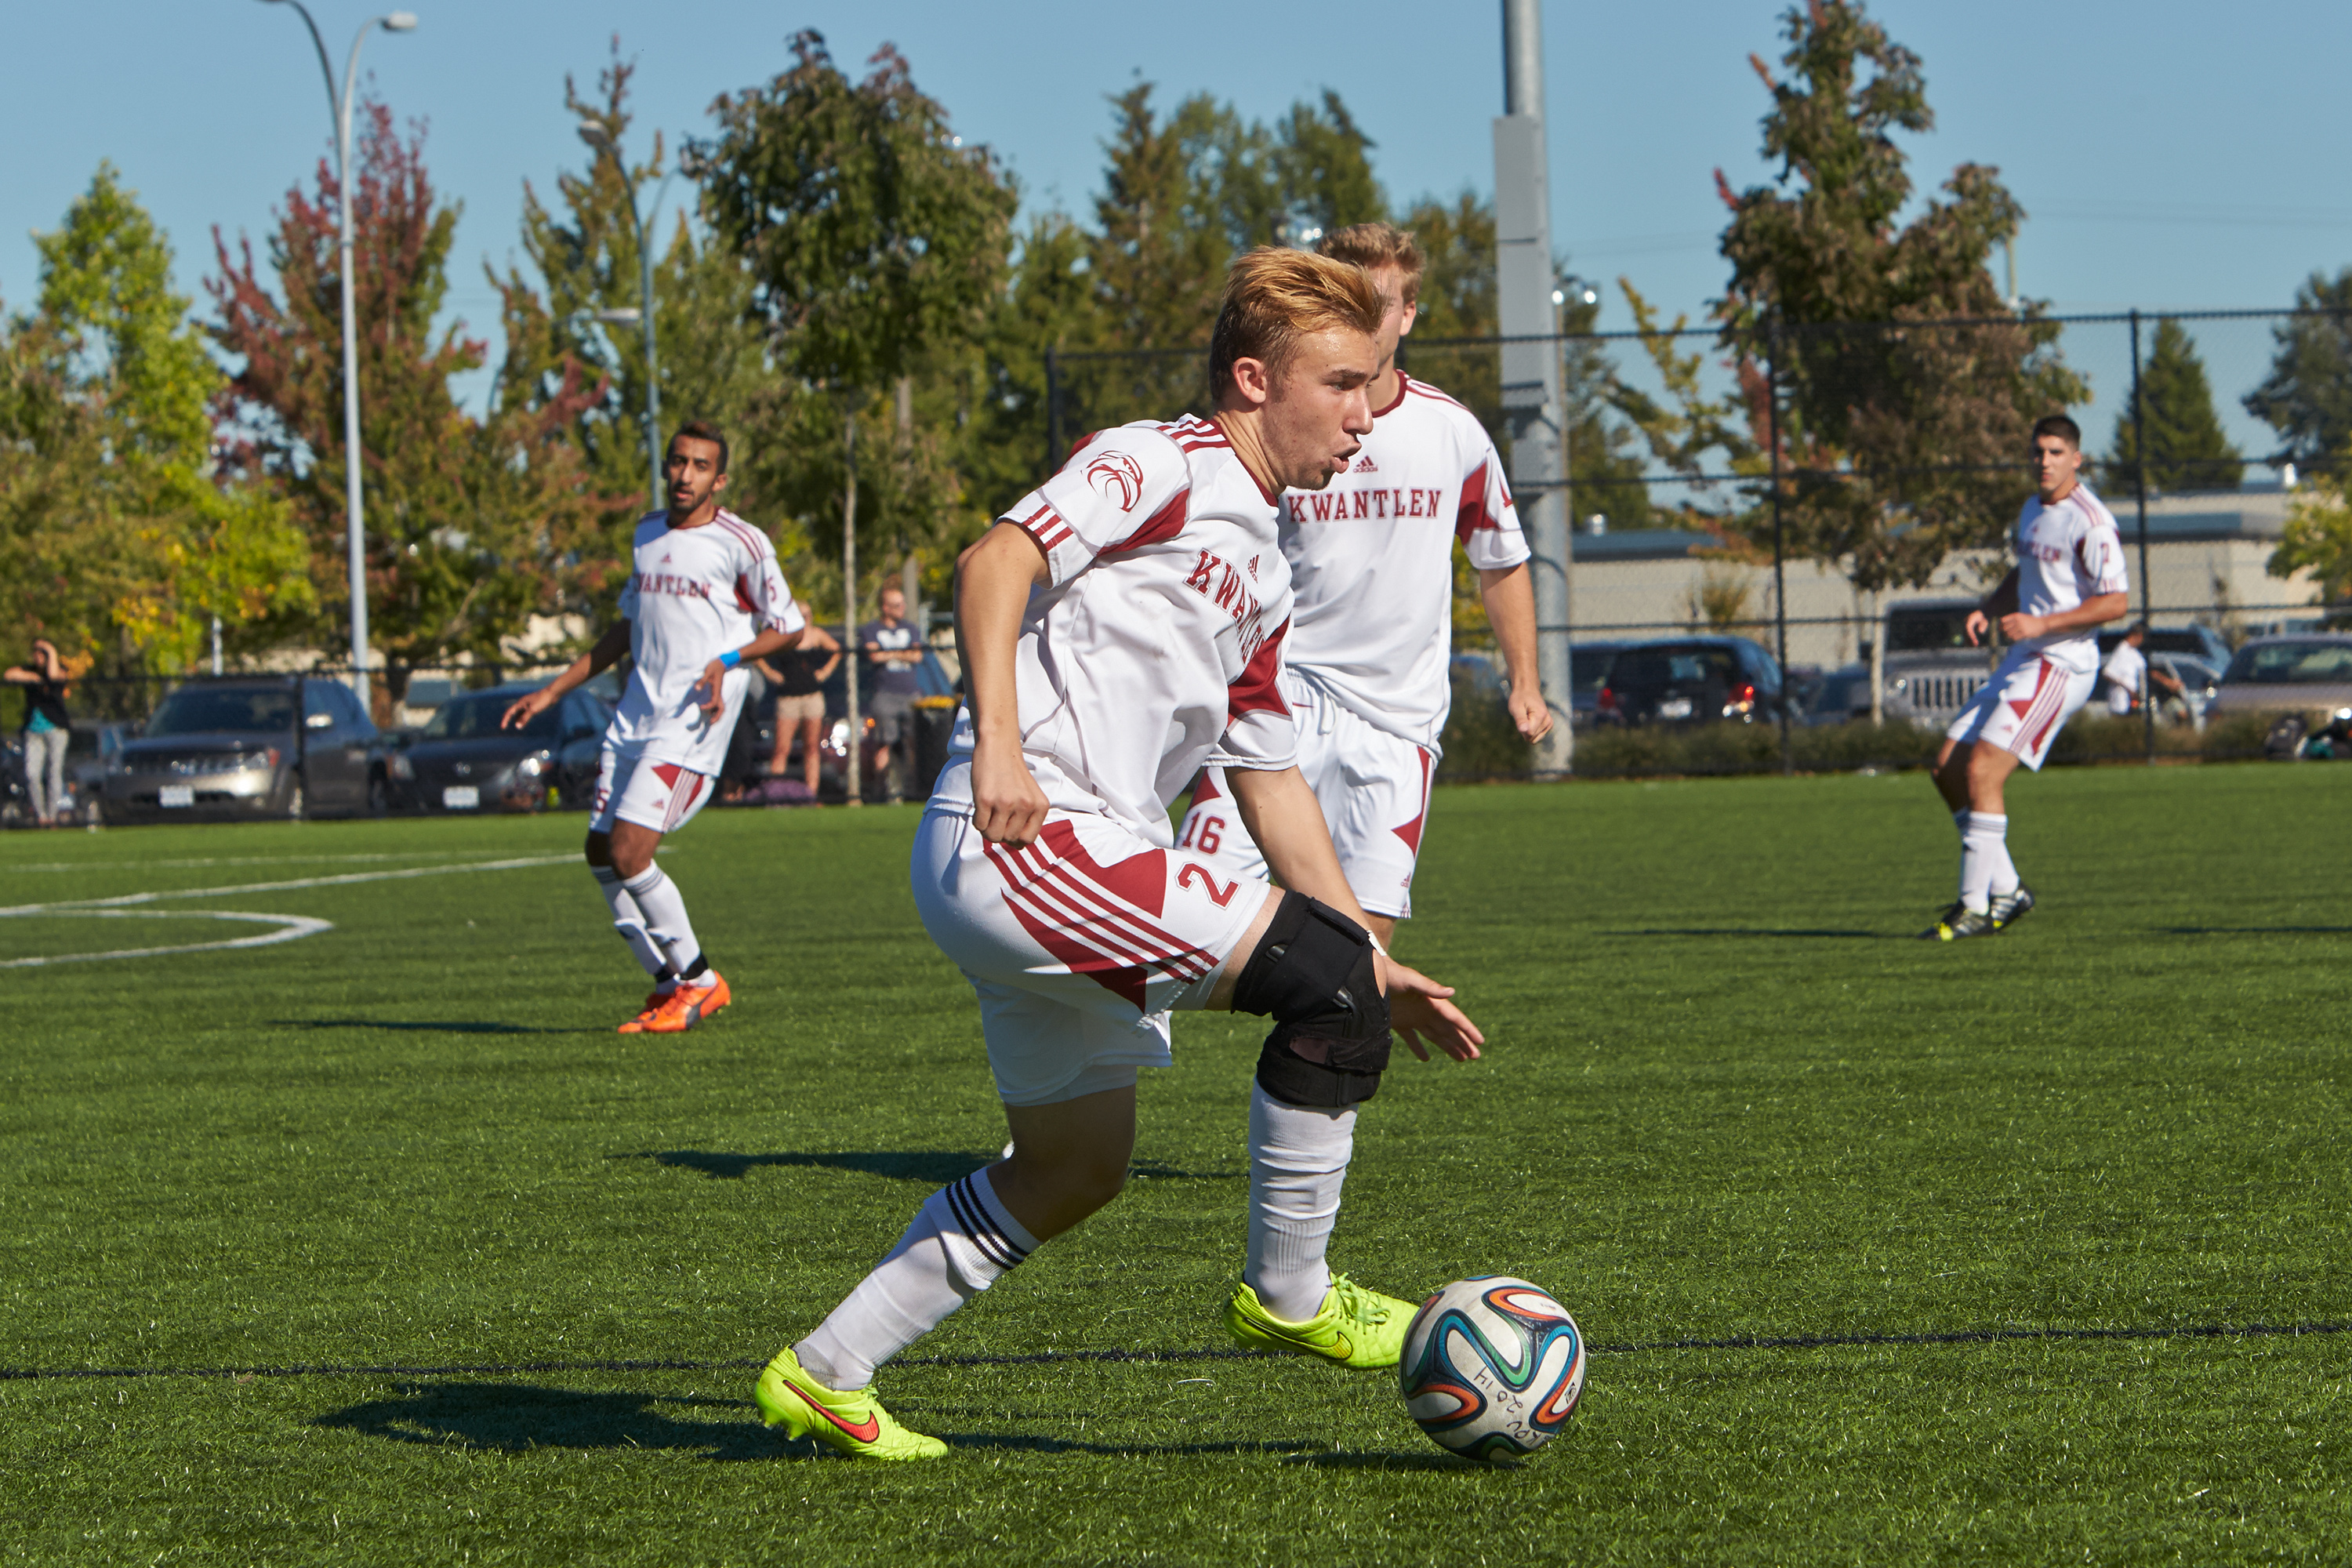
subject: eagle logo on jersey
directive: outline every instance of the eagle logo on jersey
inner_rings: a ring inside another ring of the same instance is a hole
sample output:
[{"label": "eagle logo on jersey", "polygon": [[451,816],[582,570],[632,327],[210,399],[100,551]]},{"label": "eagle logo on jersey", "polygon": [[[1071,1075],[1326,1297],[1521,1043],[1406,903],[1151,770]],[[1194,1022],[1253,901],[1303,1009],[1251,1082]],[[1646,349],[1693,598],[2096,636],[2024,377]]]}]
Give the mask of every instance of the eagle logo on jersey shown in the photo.
[{"label": "eagle logo on jersey", "polygon": [[1108,499],[1116,498],[1122,512],[1129,511],[1140,498],[1143,487],[1143,478],[1139,464],[1125,452],[1113,451],[1101,454],[1090,463],[1085,472],[1087,483]]}]

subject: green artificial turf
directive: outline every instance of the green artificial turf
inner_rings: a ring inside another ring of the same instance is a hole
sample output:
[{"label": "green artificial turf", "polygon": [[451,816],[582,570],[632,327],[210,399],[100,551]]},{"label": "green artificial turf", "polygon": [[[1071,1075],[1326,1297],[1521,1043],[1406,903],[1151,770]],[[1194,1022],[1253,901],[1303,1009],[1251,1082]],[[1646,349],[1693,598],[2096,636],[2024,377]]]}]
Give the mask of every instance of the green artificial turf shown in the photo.
[{"label": "green artificial turf", "polygon": [[2010,935],[1950,947],[1908,941],[1949,898],[1958,839],[1917,775],[1441,791],[1401,955],[1458,984],[1492,1043],[1477,1065],[1399,1063],[1361,1123],[1334,1262],[1380,1289],[1413,1296],[1472,1272],[1522,1273],[1568,1301],[1594,1347],[1586,1400],[1567,1435],[1518,1468],[1486,1469],[1442,1455],[1406,1421],[1390,1377],[1271,1359],[1085,1360],[1085,1352],[1212,1352],[1244,1240],[1245,1100],[1259,1025],[1181,1017],[1174,1069],[1147,1076],[1135,1178],[1120,1201],[951,1320],[879,1384],[898,1415],[954,1447],[933,1466],[864,1468],[778,1442],[755,1423],[749,1370],[809,1327],[887,1247],[923,1196],[1003,1142],[969,991],[922,935],[904,880],[915,811],[707,813],[664,852],[736,1005],[682,1039],[614,1036],[643,988],[573,853],[582,818],[156,828],[0,839],[0,906],[434,869],[436,874],[122,904],[158,915],[0,917],[0,961],[267,934],[185,910],[307,915],[333,929],[273,946],[0,971],[0,1560],[127,1563],[1590,1563],[2343,1561],[2352,1540],[2346,980],[2352,927],[2340,851],[2352,768],[2254,766],[2059,772],[2013,787],[2011,847],[2042,906]]}]

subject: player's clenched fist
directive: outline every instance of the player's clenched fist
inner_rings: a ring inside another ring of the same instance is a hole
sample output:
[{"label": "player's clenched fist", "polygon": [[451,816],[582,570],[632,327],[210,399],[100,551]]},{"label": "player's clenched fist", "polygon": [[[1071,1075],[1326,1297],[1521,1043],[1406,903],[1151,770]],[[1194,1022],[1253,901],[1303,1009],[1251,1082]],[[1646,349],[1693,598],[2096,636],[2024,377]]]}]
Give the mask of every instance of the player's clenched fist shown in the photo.
[{"label": "player's clenched fist", "polygon": [[526,694],[519,699],[507,709],[500,721],[500,729],[521,729],[551,705],[557,696],[551,685]]},{"label": "player's clenched fist", "polygon": [[1042,827],[1050,805],[1017,750],[1008,755],[1003,751],[983,745],[976,748],[972,766],[973,821],[982,837],[990,842],[1023,846],[1034,842]]}]

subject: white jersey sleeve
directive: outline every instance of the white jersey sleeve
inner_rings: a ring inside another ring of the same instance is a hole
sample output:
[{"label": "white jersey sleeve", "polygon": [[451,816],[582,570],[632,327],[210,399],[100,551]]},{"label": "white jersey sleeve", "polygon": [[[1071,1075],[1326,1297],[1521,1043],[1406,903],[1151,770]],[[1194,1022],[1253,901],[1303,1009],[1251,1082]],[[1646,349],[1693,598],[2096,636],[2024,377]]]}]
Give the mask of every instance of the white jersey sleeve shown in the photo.
[{"label": "white jersey sleeve", "polygon": [[1054,587],[1065,584],[1102,554],[1136,548],[1171,537],[1183,528],[1191,476],[1184,450],[1161,428],[1130,424],[1104,430],[1088,438],[1055,475],[1005,518],[1029,532],[1047,555]]},{"label": "white jersey sleeve", "polygon": [[1501,456],[1482,427],[1474,427],[1479,450],[1465,479],[1457,507],[1455,533],[1472,566],[1480,570],[1503,570],[1518,565],[1532,557],[1508,489]]},{"label": "white jersey sleeve", "polygon": [[1283,667],[1282,648],[1291,626],[1286,620],[1260,646],[1242,673],[1228,688],[1228,722],[1209,765],[1260,771],[1275,771],[1297,765],[1297,721],[1278,687]]}]

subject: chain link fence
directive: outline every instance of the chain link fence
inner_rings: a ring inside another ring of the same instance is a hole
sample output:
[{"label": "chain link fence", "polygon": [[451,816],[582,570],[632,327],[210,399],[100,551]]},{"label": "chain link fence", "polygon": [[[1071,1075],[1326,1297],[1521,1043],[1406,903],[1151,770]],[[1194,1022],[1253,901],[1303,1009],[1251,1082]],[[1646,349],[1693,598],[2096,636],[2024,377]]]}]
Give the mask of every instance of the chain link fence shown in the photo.
[{"label": "chain link fence", "polygon": [[[2352,422],[2352,322],[2330,311],[2137,311],[2089,315],[1613,332],[1559,336],[1569,415],[1570,619],[1578,774],[1918,765],[1999,656],[1965,640],[1964,613],[2010,566],[2006,537],[2033,484],[2024,460],[2034,417],[2065,411],[2083,429],[2084,479],[2116,515],[2128,557],[2132,617],[2150,622],[2150,662],[2184,687],[2116,714],[2095,701],[2053,749],[2059,761],[2261,755],[2273,717],[2294,707],[2294,692],[2234,717],[2218,697],[2232,651],[2249,638],[2352,623],[2312,574],[2269,571],[2294,507],[2334,482]],[[1058,353],[1048,358],[1046,469],[1090,431],[1209,407],[1203,351]],[[1721,704],[1705,689],[1683,719],[1612,710],[1608,671],[1634,645],[1744,638],[1781,679],[1782,700]],[[1456,706],[1444,771],[1454,777],[1524,775],[1533,761],[1502,718],[1490,639],[1465,573],[1457,583]],[[1501,339],[1405,339],[1401,368],[1467,405],[1508,454],[1500,383]]]}]

